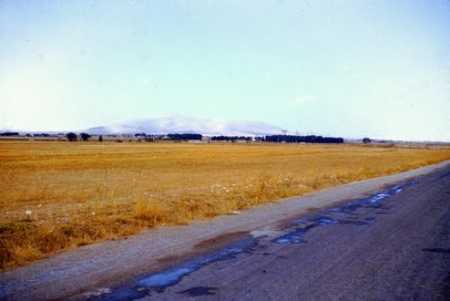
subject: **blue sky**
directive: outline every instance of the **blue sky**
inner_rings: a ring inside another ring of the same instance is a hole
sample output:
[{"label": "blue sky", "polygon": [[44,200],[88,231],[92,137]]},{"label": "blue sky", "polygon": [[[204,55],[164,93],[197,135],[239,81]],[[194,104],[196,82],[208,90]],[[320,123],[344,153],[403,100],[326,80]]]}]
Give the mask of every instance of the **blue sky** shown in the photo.
[{"label": "blue sky", "polygon": [[450,2],[446,0],[378,0],[333,0],[313,1],[291,0],[261,1],[221,0],[101,1],[38,1],[0,0],[0,127],[40,130],[80,129],[129,119],[155,117],[178,114],[196,117],[264,121],[294,131],[351,137],[366,136],[384,138],[419,140],[450,140]]}]

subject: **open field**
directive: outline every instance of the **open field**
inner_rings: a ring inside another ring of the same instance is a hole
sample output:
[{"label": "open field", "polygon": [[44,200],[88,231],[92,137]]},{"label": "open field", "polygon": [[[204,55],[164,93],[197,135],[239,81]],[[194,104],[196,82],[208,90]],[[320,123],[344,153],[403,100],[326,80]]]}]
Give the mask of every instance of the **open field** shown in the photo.
[{"label": "open field", "polygon": [[195,219],[212,217],[219,214],[227,214],[243,209],[289,196],[299,195],[326,187],[363,179],[390,174],[450,159],[450,149],[417,149],[372,147],[341,145],[217,145],[121,143],[0,142],[0,187],[1,191],[0,234],[0,268],[5,269],[27,263],[58,251],[106,239],[114,239],[130,235],[149,227],[166,224],[183,224]]}]

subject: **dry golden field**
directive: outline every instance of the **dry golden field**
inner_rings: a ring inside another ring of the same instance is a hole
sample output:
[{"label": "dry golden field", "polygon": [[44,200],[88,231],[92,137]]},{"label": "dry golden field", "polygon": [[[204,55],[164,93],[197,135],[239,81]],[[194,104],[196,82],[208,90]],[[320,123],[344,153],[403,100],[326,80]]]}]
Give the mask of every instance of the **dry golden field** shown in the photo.
[{"label": "dry golden field", "polygon": [[0,269],[6,269],[33,261],[59,251],[107,239],[115,239],[136,233],[146,228],[167,224],[182,224],[198,218],[208,218],[220,214],[226,214],[263,203],[277,200],[284,197],[303,194],[326,187],[349,182],[398,172],[450,159],[450,149],[439,150],[371,147],[342,145],[219,145],[120,143],[16,142],[0,142]]}]

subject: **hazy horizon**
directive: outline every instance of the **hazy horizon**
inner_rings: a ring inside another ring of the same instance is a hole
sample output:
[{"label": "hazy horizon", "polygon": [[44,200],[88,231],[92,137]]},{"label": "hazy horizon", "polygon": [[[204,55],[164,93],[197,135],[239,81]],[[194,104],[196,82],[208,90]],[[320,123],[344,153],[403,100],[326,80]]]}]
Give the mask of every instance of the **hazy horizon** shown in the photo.
[{"label": "hazy horizon", "polygon": [[0,1],[0,43],[8,46],[0,48],[0,128],[39,131],[80,130],[129,120],[177,115],[211,119],[260,121],[295,132],[358,138],[366,136],[385,139],[425,141],[450,141],[450,2],[443,0],[421,1],[349,1],[339,0],[305,1],[278,0],[268,1],[202,1],[173,0],[169,1],[38,1]]},{"label": "hazy horizon", "polygon": [[[227,120],[221,119],[197,118],[190,116],[176,114],[174,115],[168,115],[155,118],[143,118],[131,120],[122,120],[108,124],[96,124],[93,126],[87,128],[73,129],[55,129],[51,130],[45,129],[36,129],[32,130],[13,128],[0,128],[0,131],[8,132],[31,133],[47,133],[51,134],[72,132],[79,133],[87,132],[95,136],[100,134],[96,133],[98,128],[105,127],[113,127],[127,125],[137,122],[152,121],[160,119],[164,120],[177,118],[184,119],[196,119],[196,121],[206,121],[206,126],[211,122],[227,123],[239,122],[258,123],[261,121],[253,120]],[[187,130],[188,126],[183,130],[164,131],[164,134],[177,133],[199,133],[205,136],[215,136],[219,135],[232,136],[245,136],[284,135],[298,135],[305,136],[312,135],[327,136],[326,134],[316,131],[302,131],[279,127],[275,124],[271,124],[262,122],[269,127],[272,127],[272,131],[259,135],[244,133],[205,133],[198,131]],[[411,142],[429,142],[446,143],[450,142],[450,140],[441,140],[421,139],[417,140],[397,139],[375,136],[368,137],[367,135],[357,136],[333,135],[336,137],[340,137],[351,140],[361,140],[367,137],[373,140],[398,141]],[[104,133],[100,135],[106,135],[111,134],[115,135],[120,134],[130,134],[145,133],[149,135],[159,135],[163,133],[156,131],[147,131],[138,129],[135,131],[114,131],[110,133]],[[273,131],[278,128],[278,131]]]}]

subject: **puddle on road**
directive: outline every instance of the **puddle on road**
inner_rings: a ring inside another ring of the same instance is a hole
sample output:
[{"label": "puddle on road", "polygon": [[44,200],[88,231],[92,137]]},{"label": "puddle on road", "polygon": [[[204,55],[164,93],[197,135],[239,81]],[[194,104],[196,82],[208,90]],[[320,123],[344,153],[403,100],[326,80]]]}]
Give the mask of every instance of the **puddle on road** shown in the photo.
[{"label": "puddle on road", "polygon": [[425,252],[437,253],[446,254],[450,254],[450,249],[442,248],[425,248],[421,250]]},{"label": "puddle on road", "polygon": [[[385,201],[389,198],[401,192],[406,188],[415,185],[415,181],[402,185],[396,185],[381,192],[368,197],[349,202],[339,207],[335,207],[321,212],[315,215],[303,218],[295,222],[295,225],[292,230],[287,233],[272,240],[272,242],[279,244],[301,244],[307,242],[305,238],[306,233],[312,229],[321,226],[326,226],[340,224],[345,225],[367,226],[376,221],[375,214],[387,214],[381,210],[385,210],[390,209],[385,205]],[[357,216],[356,211],[362,209],[366,209],[365,215],[362,219]]]},{"label": "puddle on road", "polygon": [[146,277],[138,281],[138,285],[146,288],[153,289],[157,291],[163,291],[166,287],[171,286],[177,283],[185,276],[190,274],[195,271],[196,271],[205,266],[215,262],[233,259],[238,255],[245,252],[250,252],[257,245],[257,239],[251,238],[239,242],[214,253],[208,256],[203,256],[180,265]]},{"label": "puddle on road", "polygon": [[[216,262],[234,259],[239,255],[243,253],[252,253],[259,244],[259,240],[268,237],[265,235],[257,237],[253,237],[239,241],[217,251],[213,252],[208,255],[198,257],[162,271],[139,278],[127,286],[107,291],[103,294],[90,294],[88,300],[116,301],[117,300],[134,300],[149,296],[153,293],[162,293],[165,289],[178,283],[185,277],[196,271],[208,265]],[[318,214],[310,215],[296,221],[290,231],[272,240],[273,243],[282,244],[299,244],[306,243],[305,234],[309,231],[317,227],[328,226],[342,224],[361,226],[367,226],[376,221],[375,215],[381,213],[389,207],[383,206],[385,201],[390,197],[402,191],[407,187],[415,185],[414,181],[401,186],[395,186],[387,189],[380,193],[375,194],[369,197],[349,202],[341,206],[322,211]],[[192,296],[215,295],[217,288],[213,287],[206,287],[198,286],[177,293]],[[365,216],[361,219],[355,212],[360,209],[365,209],[370,216]],[[269,253],[262,253],[262,255],[272,255]]]},{"label": "puddle on road", "polygon": [[[208,265],[216,262],[234,259],[240,254],[245,253],[252,253],[258,244],[258,241],[264,237],[255,238],[251,237],[230,245],[220,250],[207,255],[198,257],[181,264],[156,273],[151,274],[147,276],[141,277],[131,285],[114,290],[110,293],[104,294],[100,296],[92,296],[87,300],[117,301],[115,300],[134,300],[148,296],[154,293],[162,293],[166,288],[174,285],[181,281],[186,276]],[[199,292],[199,288],[195,288],[192,293]],[[185,293],[189,293],[188,289]]]},{"label": "puddle on road", "polygon": [[178,293],[178,294],[182,294],[193,297],[196,297],[208,295],[215,295],[218,289],[219,288],[213,287],[204,287],[200,286],[198,287],[193,287],[189,289],[179,292]]}]

